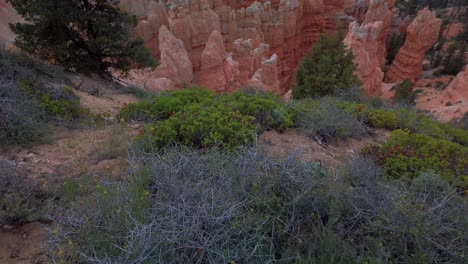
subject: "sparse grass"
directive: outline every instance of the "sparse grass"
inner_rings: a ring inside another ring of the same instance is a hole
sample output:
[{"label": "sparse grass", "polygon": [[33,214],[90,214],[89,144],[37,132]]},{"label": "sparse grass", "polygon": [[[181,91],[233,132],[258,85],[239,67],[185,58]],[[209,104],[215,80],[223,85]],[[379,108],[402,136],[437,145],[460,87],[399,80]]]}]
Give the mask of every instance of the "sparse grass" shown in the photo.
[{"label": "sparse grass", "polygon": [[98,161],[113,159],[128,157],[128,150],[130,142],[130,132],[128,128],[125,124],[121,124],[117,123],[110,126],[110,134],[106,137],[106,141],[96,147],[96,149],[92,157]]},{"label": "sparse grass", "polygon": [[64,125],[72,127],[80,123],[96,124],[102,122],[102,118],[79,106],[79,98],[74,94],[72,89],[66,85],[67,81],[61,68],[48,65],[26,55],[13,53],[2,49],[0,53],[0,147],[11,145],[28,145],[42,143],[50,139],[50,125]]},{"label": "sparse grass", "polygon": [[161,93],[158,93],[146,90],[142,88],[131,85],[123,88],[122,89],[122,93],[127,94],[132,94],[139,99],[144,100],[150,100],[156,98]]},{"label": "sparse grass", "polygon": [[27,179],[27,174],[25,170],[20,168],[8,161],[0,159],[0,227],[7,225],[18,225],[34,221],[40,220],[44,218],[44,213],[45,205],[49,195],[42,191],[31,179]]},{"label": "sparse grass", "polygon": [[331,101],[327,100],[323,100],[319,104],[317,108],[311,108],[300,114],[298,125],[299,129],[308,136],[322,138],[326,139],[337,138],[355,137],[363,135],[366,131],[364,126],[362,120],[359,120],[352,114],[339,107]]}]

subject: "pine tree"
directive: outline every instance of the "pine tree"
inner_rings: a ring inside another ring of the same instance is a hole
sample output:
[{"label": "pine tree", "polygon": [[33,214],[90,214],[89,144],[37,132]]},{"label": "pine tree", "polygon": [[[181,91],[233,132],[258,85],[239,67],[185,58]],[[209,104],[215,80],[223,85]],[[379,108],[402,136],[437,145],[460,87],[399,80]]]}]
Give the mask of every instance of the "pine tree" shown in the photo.
[{"label": "pine tree", "polygon": [[149,50],[143,47],[143,40],[132,37],[132,31],[136,24],[136,18],[118,9],[119,0],[8,0],[17,11],[24,19],[26,23],[17,23],[9,25],[16,36],[15,45],[26,52],[33,54],[47,61],[58,64],[70,69],[85,73],[95,73],[107,78],[111,77],[111,70],[126,75],[132,66],[143,67],[155,67],[156,63],[150,54]]},{"label": "pine tree", "polygon": [[416,94],[413,90],[413,85],[411,81],[407,79],[395,87],[395,92],[394,97],[393,97],[396,103],[409,104],[413,105],[415,104]]},{"label": "pine tree", "polygon": [[326,34],[322,34],[314,45],[311,51],[304,59],[298,69],[296,76],[296,84],[293,90],[293,98],[318,97],[333,94],[341,89],[346,89],[361,84],[354,74],[356,68],[353,61],[354,57],[353,52],[346,48],[342,40],[343,32],[341,29],[335,36],[330,37]]}]

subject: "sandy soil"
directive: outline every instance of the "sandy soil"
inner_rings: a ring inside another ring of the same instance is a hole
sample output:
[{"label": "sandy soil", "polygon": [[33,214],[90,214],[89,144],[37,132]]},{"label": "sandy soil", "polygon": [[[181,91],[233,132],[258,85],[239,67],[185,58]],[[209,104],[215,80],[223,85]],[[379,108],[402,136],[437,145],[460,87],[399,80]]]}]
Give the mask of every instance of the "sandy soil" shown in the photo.
[{"label": "sandy soil", "polygon": [[[30,181],[36,181],[46,189],[52,185],[61,183],[68,179],[85,175],[95,178],[119,177],[127,166],[127,161],[125,157],[117,158],[97,158],[96,154],[109,144],[109,139],[114,136],[116,123],[99,127],[92,127],[80,129],[67,129],[63,127],[53,129],[52,143],[37,145],[29,148],[19,147],[11,147],[0,153],[0,159],[5,159],[27,170]],[[8,226],[0,227],[0,264],[21,263],[48,263],[43,247],[46,236],[46,224],[40,223],[30,223],[19,227]],[[75,88],[81,83],[80,90],[74,92],[79,96],[82,106],[89,108],[93,113],[108,113],[111,118],[115,116],[124,105],[138,100],[134,97],[126,94],[122,94],[110,85],[86,77],[70,75]],[[128,133],[128,137],[119,137],[123,141],[119,144],[129,144],[134,136],[140,131],[140,124],[121,124]],[[95,96],[92,92],[86,91],[87,87],[94,87],[90,90],[98,89],[99,93]]]},{"label": "sandy soil", "polygon": [[333,142],[320,144],[313,139],[302,134],[297,130],[289,130],[283,133],[279,133],[273,130],[263,133],[260,137],[260,141],[261,147],[265,148],[270,153],[281,156],[286,156],[295,153],[300,153],[301,158],[307,161],[314,161],[321,162],[326,166],[332,166],[337,165],[346,159],[354,155],[358,154],[363,147],[374,144],[380,144],[384,142],[388,139],[390,133],[388,131],[379,129],[380,130],[371,130],[369,135],[357,139],[352,138],[341,140],[337,140]]},{"label": "sandy soil", "polygon": [[45,238],[46,231],[43,225],[39,223],[31,223],[9,230],[0,230],[0,263],[5,264],[20,264],[43,263],[47,263],[47,259],[45,255],[45,249],[41,246]]}]

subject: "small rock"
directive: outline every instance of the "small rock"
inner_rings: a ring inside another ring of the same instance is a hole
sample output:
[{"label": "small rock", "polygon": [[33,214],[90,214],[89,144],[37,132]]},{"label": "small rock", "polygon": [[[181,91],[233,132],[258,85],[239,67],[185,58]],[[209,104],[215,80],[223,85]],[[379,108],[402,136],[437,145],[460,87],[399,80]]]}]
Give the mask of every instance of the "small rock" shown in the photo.
[{"label": "small rock", "polygon": [[142,126],[142,125],[138,123],[135,123],[131,125],[131,128],[137,130],[141,128]]},{"label": "small rock", "polygon": [[4,225],[2,228],[4,229],[2,230],[9,231],[15,228],[13,227],[15,226],[10,225],[6,224],[8,225]]}]

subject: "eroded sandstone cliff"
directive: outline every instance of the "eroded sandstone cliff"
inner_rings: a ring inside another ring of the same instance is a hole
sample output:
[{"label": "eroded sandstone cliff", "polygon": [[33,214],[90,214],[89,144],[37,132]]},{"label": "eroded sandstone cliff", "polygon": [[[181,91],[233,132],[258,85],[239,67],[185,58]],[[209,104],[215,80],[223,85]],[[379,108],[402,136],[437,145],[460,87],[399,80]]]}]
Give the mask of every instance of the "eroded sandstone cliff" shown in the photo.
[{"label": "eroded sandstone cliff", "polygon": [[419,11],[417,16],[409,26],[407,29],[406,40],[403,46],[398,52],[394,61],[386,77],[386,82],[398,82],[407,79],[416,82],[420,77],[422,70],[422,65],[426,51],[435,44],[438,39],[442,21],[436,17],[435,12],[431,12],[428,8],[422,9],[424,10]]},{"label": "eroded sandstone cliff", "polygon": [[[176,39],[180,39],[183,43],[193,67],[193,84],[204,84],[217,91],[230,91],[249,84],[264,88],[269,87],[280,93],[285,93],[294,81],[294,70],[321,33],[335,31],[340,23],[345,24],[353,20],[358,8],[362,11],[366,1],[344,0],[299,0],[253,1],[195,0],[165,3],[155,0],[125,0],[120,2],[122,8],[139,15],[137,34],[142,37],[154,56],[158,57],[162,56],[160,28],[165,25]],[[225,61],[209,67],[203,64],[203,54],[210,54],[209,47],[219,47],[222,51],[210,52]],[[209,41],[215,31],[222,37],[224,47],[220,46],[219,35],[214,46],[214,40]],[[276,73],[276,78],[268,78],[268,84],[259,82],[266,79],[259,76]],[[216,82],[210,85],[207,81],[207,75]],[[173,81],[180,86],[182,83],[167,77]]]}]

